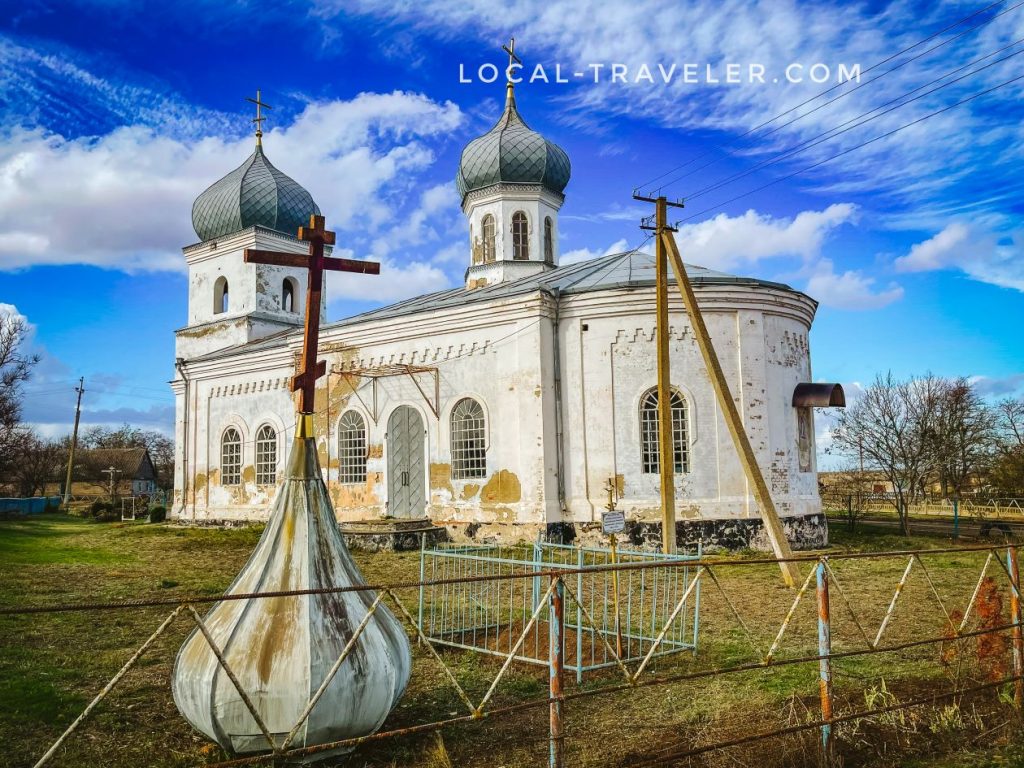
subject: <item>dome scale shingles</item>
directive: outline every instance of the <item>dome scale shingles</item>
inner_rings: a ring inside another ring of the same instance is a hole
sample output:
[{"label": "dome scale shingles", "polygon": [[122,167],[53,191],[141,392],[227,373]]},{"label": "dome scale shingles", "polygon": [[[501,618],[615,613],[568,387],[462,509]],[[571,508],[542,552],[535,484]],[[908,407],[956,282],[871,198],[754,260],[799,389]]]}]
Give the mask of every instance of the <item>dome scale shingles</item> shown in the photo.
[{"label": "dome scale shingles", "polygon": [[539,184],[560,195],[568,183],[571,171],[569,158],[562,148],[528,127],[517,110],[513,90],[509,88],[504,112],[494,127],[485,134],[470,142],[463,150],[456,181],[460,196],[464,199],[469,192],[500,183],[518,183]]},{"label": "dome scale shingles", "polygon": [[307,224],[310,215],[320,215],[320,210],[310,194],[298,183],[272,165],[259,144],[251,156],[240,166],[209,187],[194,202],[192,216],[194,229],[203,242],[254,226],[262,226],[293,236],[297,234],[298,227]]}]

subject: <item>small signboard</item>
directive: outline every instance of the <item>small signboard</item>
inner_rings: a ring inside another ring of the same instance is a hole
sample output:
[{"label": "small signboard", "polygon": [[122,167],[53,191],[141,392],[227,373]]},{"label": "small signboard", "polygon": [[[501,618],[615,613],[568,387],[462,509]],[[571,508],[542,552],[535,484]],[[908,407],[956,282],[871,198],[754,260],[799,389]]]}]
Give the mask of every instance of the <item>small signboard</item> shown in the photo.
[{"label": "small signboard", "polygon": [[602,512],[602,529],[604,534],[608,535],[617,534],[623,532],[625,527],[625,517],[624,512],[616,510]]}]

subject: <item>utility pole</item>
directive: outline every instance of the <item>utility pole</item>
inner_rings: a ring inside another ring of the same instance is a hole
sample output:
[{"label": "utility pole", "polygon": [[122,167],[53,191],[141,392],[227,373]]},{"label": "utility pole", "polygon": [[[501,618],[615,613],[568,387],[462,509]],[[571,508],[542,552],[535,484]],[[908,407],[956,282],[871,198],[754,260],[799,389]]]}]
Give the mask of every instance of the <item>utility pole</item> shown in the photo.
[{"label": "utility pole", "polygon": [[661,492],[662,546],[664,554],[674,554],[676,537],[675,524],[674,468],[675,461],[674,440],[671,409],[672,393],[670,379],[668,292],[668,260],[662,235],[675,230],[667,225],[667,206],[683,208],[682,202],[668,202],[664,195],[657,198],[642,197],[634,192],[633,199],[654,203],[656,207],[654,225],[642,224],[641,229],[654,231],[656,240],[656,315],[659,464],[659,476]]},{"label": "utility pole", "polygon": [[70,499],[71,492],[74,457],[77,445],[77,436],[79,427],[81,408],[81,399],[84,392],[84,377],[80,377],[80,381],[78,387],[76,387],[77,399],[73,431],[69,454],[66,476],[63,500],[63,504],[66,508]]},{"label": "utility pole", "polygon": [[112,466],[107,469],[101,471],[103,472],[101,473],[108,474],[109,478],[109,496],[112,502],[114,498],[114,487],[116,475],[121,473],[122,471]]}]

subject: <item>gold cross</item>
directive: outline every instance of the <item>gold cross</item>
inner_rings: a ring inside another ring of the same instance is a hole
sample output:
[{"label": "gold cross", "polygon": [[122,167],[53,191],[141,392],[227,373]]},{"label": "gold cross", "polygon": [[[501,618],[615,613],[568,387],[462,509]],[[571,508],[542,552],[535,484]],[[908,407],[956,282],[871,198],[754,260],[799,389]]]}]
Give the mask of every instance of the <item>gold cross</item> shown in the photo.
[{"label": "gold cross", "polygon": [[515,53],[515,38],[511,36],[509,46],[502,45],[502,50],[506,52],[509,56],[509,62],[506,72],[507,76],[514,62],[522,66],[522,62],[519,57]]},{"label": "gold cross", "polygon": [[261,92],[258,88],[255,99],[246,96],[246,100],[256,105],[256,116],[252,121],[256,126],[256,131],[257,145],[261,147],[262,141],[262,123],[266,118],[261,113],[261,107],[271,110],[271,106],[261,101]]}]

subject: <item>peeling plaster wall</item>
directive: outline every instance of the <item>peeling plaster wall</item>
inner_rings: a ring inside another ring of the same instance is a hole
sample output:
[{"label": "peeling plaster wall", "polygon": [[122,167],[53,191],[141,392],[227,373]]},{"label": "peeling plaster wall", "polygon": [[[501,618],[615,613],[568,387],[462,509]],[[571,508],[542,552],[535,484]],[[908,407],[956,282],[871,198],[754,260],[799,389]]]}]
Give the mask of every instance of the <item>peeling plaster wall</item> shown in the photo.
[{"label": "peeling plaster wall", "polygon": [[[639,397],[656,384],[653,287],[563,295],[556,343],[553,326],[554,298],[540,293],[411,316],[326,327],[320,354],[332,370],[376,369],[397,363],[438,368],[439,418],[435,415],[433,374],[417,373],[418,385],[406,375],[353,379],[334,373],[319,382],[315,424],[321,463],[339,519],[358,521],[388,515],[388,417],[401,404],[415,408],[423,419],[426,463],[422,479],[429,518],[454,530],[473,525],[534,530],[563,522],[581,526],[600,520],[609,477],[622,496],[619,506],[637,523],[658,519],[658,477],[641,473],[639,443]],[[179,414],[175,517],[198,521],[263,519],[275,488],[255,486],[255,433],[264,422],[278,429],[278,464],[283,462],[294,430],[294,400],[289,385],[302,339],[296,331],[275,344],[189,363],[189,402],[180,379],[174,383]],[[815,472],[799,472],[796,413],[790,403],[795,384],[811,380],[807,336],[814,311],[814,302],[795,292],[739,284],[695,287],[724,370],[740,407],[755,452],[783,516],[820,513]],[[757,512],[680,300],[670,301],[672,380],[687,399],[691,471],[675,480],[680,520],[757,518]],[[484,407],[487,427],[487,469],[484,477],[459,480],[451,478],[450,415],[458,400],[470,395]],[[339,483],[338,419],[347,408],[359,411],[367,422],[367,480],[356,484]],[[220,483],[220,436],[230,423],[243,435],[243,485],[229,488]],[[561,349],[565,510],[559,508],[554,352]],[[190,407],[190,434],[186,436],[180,422]]]},{"label": "peeling plaster wall", "polygon": [[[607,501],[606,485],[611,480],[621,498],[619,505],[634,520],[658,520],[660,515],[659,476],[641,472],[639,406],[643,394],[656,385],[656,354],[653,288],[586,294],[569,298],[563,311],[563,368],[565,372],[567,521],[582,523],[597,521]],[[738,405],[757,459],[772,489],[780,514],[806,515],[821,512],[815,472],[798,472],[796,411],[790,405],[795,384],[811,379],[807,335],[815,307],[805,296],[762,288],[697,286],[697,294],[724,373]],[[686,399],[689,440],[689,472],[675,477],[677,512],[680,519],[752,517],[759,515],[681,302],[670,300],[670,380]]]}]

